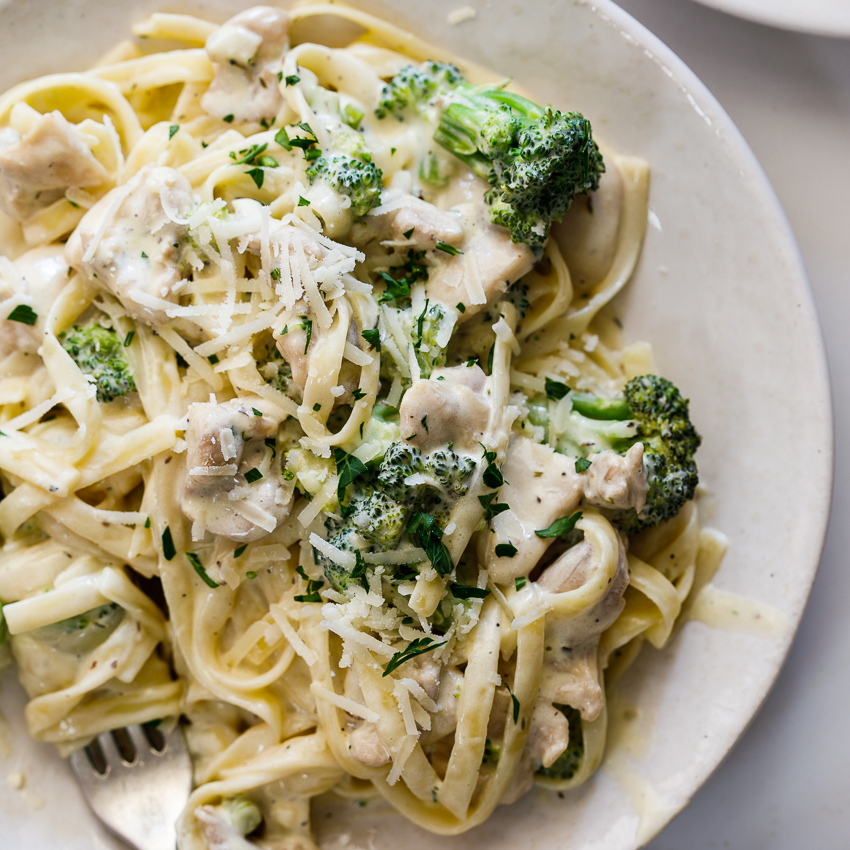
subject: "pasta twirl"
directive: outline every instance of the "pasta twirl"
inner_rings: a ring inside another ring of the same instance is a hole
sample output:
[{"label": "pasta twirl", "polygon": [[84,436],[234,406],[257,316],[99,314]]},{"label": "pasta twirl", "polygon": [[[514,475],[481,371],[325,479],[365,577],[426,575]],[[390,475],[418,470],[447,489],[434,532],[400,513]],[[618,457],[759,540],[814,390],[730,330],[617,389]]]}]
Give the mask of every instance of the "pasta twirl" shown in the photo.
[{"label": "pasta twirl", "polygon": [[[196,786],[176,830],[180,848],[309,847],[309,800],[321,793],[381,795],[403,815],[437,834],[461,834],[537,784],[567,790],[589,779],[604,757],[607,679],[619,677],[646,640],[659,649],[669,641],[694,588],[703,585],[723,556],[723,536],[700,527],[693,497],[695,467],[639,423],[638,396],[661,392],[667,417],[687,415],[687,403],[655,371],[647,343],[624,344],[610,305],[637,264],[647,215],[648,164],[595,145],[584,116],[538,107],[493,75],[351,7],[310,4],[289,11],[257,6],[220,26],[186,15],[155,14],[90,72],[53,75],[15,87],[0,98],[0,210],[11,238],[0,261],[0,535],[0,584],[5,640],[30,698],[26,718],[31,734],[69,754],[111,728],[183,719],[194,763]],[[565,148],[573,183],[554,191],[538,178],[534,205],[518,186],[561,156]],[[663,473],[678,481],[672,508],[653,489]],[[497,105],[484,117],[477,111],[481,91]],[[676,425],[695,449],[700,440],[689,424]]]}]

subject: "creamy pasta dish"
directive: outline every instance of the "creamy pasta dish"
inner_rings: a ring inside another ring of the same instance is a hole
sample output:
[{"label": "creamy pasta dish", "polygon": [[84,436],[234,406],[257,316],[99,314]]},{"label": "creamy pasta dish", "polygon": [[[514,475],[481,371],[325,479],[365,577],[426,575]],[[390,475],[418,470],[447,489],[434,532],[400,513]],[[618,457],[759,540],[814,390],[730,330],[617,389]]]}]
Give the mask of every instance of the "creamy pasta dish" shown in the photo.
[{"label": "creamy pasta dish", "polygon": [[562,792],[589,780],[603,759],[607,692],[647,641],[658,649],[669,641],[688,599],[720,563],[723,537],[699,526],[695,503],[697,434],[679,389],[656,374],[649,343],[626,344],[613,300],[636,268],[647,218],[648,164],[602,146],[584,115],[538,104],[506,81],[351,7],[316,4],[244,10],[221,26],[185,15],[155,14],[91,70],[37,78],[0,95],[0,602],[0,659],[13,659],[26,692],[30,735],[68,755],[127,725],[182,724],[193,760],[194,789],[176,830],[183,849],[311,848],[310,800],[327,792],[352,800],[380,796],[405,817],[437,834],[461,834],[539,784]]}]

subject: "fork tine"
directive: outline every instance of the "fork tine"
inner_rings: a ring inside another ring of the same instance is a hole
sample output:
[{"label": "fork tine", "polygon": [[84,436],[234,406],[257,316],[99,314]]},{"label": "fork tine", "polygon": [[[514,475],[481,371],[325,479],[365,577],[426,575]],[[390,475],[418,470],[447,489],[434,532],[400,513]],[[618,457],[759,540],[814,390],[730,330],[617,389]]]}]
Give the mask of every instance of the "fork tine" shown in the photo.
[{"label": "fork tine", "polygon": [[181,729],[178,725],[167,735],[162,735],[166,746],[159,752],[150,743],[149,737],[142,726],[132,726],[122,730],[137,753],[131,764],[124,760],[111,732],[102,733],[96,740],[102,750],[108,769],[106,775],[99,775],[93,768],[85,751],[81,750],[71,756],[71,765],[92,810],[107,827],[138,850],[175,850],[175,823],[188,798],[191,787],[191,765]]},{"label": "fork tine", "polygon": [[109,731],[100,734],[97,739],[109,768],[114,770],[125,763],[111,732]]}]

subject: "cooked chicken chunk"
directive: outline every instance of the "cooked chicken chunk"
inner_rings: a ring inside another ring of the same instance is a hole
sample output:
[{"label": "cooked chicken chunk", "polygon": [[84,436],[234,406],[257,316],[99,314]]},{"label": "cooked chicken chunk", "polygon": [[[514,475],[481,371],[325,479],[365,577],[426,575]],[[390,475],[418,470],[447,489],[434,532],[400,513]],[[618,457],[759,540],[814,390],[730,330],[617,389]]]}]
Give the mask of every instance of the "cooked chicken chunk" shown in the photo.
[{"label": "cooked chicken chunk", "polygon": [[208,113],[216,117],[238,122],[257,122],[275,117],[283,103],[276,74],[281,70],[283,58],[289,46],[288,34],[291,17],[282,9],[265,6],[257,6],[238,14],[212,33],[206,43],[206,51],[213,64],[215,75],[208,89],[201,98],[201,106]]},{"label": "cooked chicken chunk", "polygon": [[403,397],[400,409],[401,438],[426,453],[452,442],[456,450],[467,451],[480,454],[480,443],[488,427],[491,410],[486,394],[486,376],[479,366],[459,366],[435,370],[430,379],[417,379]]},{"label": "cooked chicken chunk", "polygon": [[242,833],[235,824],[231,823],[222,811],[222,807],[215,807],[208,804],[195,809],[194,814],[201,826],[201,830],[210,850],[255,850],[256,845],[246,840]]},{"label": "cooked chicken chunk", "polygon": [[629,449],[624,457],[608,449],[592,457],[592,464],[588,471],[584,487],[584,494],[587,502],[596,506],[620,509],[635,508],[638,512],[644,507],[647,490],[647,477],[643,459],[643,444],[637,443]]},{"label": "cooked chicken chunk", "polygon": [[[615,621],[623,607],[623,595],[628,585],[628,566],[624,544],[619,541],[617,570],[606,592],[596,604],[576,617],[567,620],[553,615],[547,618],[543,669],[540,688],[532,719],[527,749],[544,768],[550,766],[569,744],[569,726],[566,716],[554,706],[567,705],[579,710],[584,720],[594,720],[603,708],[604,698],[599,682],[597,655],[599,635]],[[541,575],[538,586],[551,592],[565,592],[585,585],[593,581],[599,566],[597,552],[588,540],[570,549]]]},{"label": "cooked chicken chunk", "polygon": [[[534,254],[527,246],[512,242],[508,229],[492,224],[488,207],[483,201],[464,203],[443,211],[427,202],[411,196],[399,207],[377,216],[368,216],[351,231],[353,243],[364,246],[375,240],[407,243],[413,249],[426,251],[429,274],[426,291],[429,298],[442,304],[456,315],[458,323],[465,321],[499,298],[509,285],[531,270],[534,263]],[[450,247],[449,251],[437,247],[438,241]],[[456,310],[457,303],[465,304],[465,312]],[[457,249],[461,253],[453,254],[451,248]]]},{"label": "cooked chicken chunk", "polygon": [[489,207],[483,202],[457,205],[454,209],[460,216],[463,223],[465,238],[459,247],[462,253],[454,256],[442,251],[435,251],[435,267],[430,271],[426,289],[428,297],[454,309],[458,301],[465,304],[465,313],[458,312],[458,321],[463,322],[497,300],[509,286],[531,270],[535,261],[534,253],[527,245],[512,242],[508,229],[491,223],[489,215]]},{"label": "cooked chicken chunk", "polygon": [[389,763],[391,759],[390,754],[374,723],[364,721],[347,733],[351,757],[369,767],[379,767]]},{"label": "cooked chicken chunk", "polygon": [[31,249],[14,261],[13,268],[7,275],[0,274],[0,301],[15,295],[25,295],[40,320],[33,326],[7,320],[4,315],[0,328],[0,359],[15,351],[36,351],[40,343],[43,330],[42,322],[49,312],[51,307],[68,280],[69,268],[64,259],[64,247],[60,245],[49,245]]},{"label": "cooked chicken chunk", "polygon": [[443,668],[442,663],[426,655],[415,657],[398,668],[397,678],[409,678],[421,686],[431,700],[437,700],[439,694],[441,675]]},{"label": "cooked chicken chunk", "polygon": [[90,187],[100,185],[109,180],[109,174],[93,154],[87,141],[92,138],[79,133],[58,110],[38,117],[28,132],[21,136],[10,128],[0,132],[0,207],[18,221],[25,222],[41,209],[63,196],[68,187]]},{"label": "cooked chicken chunk", "polygon": [[[162,301],[176,303],[182,275],[179,265],[181,244],[186,242],[187,227],[174,222],[164,210],[165,204],[173,217],[184,218],[195,206],[191,185],[186,178],[172,168],[149,166],[139,171],[128,183],[112,190],[88,211],[68,241],[65,255],[68,263],[84,275],[95,280],[119,299],[129,314],[135,318],[157,326],[170,322]],[[104,222],[106,226],[98,240]]]},{"label": "cooked chicken chunk", "polygon": [[417,250],[430,250],[435,248],[437,240],[457,248],[464,239],[465,231],[460,214],[453,210],[442,210],[427,202],[411,195],[404,198],[404,205],[383,214],[367,216],[353,228],[350,239],[355,244],[364,246],[374,240],[385,241],[402,242]]},{"label": "cooked chicken chunk", "polygon": [[243,542],[253,541],[273,531],[289,514],[293,496],[293,486],[284,479],[271,449],[264,441],[274,437],[280,423],[279,414],[261,399],[236,399],[222,404],[197,403],[190,406],[186,439],[188,445],[182,504],[184,514],[210,532]]},{"label": "cooked chicken chunk", "polygon": [[[512,583],[516,577],[528,575],[554,540],[538,537],[534,531],[546,529],[552,522],[575,511],[582,497],[582,479],[575,471],[574,461],[544,444],[539,444],[527,438],[515,436],[510,441],[502,471],[506,482],[500,491],[499,502],[509,504],[510,509],[494,517],[492,525],[495,533],[479,534],[479,556],[487,566],[494,581],[501,584]],[[506,543],[512,544],[518,551],[513,558],[495,556],[495,546]]]}]

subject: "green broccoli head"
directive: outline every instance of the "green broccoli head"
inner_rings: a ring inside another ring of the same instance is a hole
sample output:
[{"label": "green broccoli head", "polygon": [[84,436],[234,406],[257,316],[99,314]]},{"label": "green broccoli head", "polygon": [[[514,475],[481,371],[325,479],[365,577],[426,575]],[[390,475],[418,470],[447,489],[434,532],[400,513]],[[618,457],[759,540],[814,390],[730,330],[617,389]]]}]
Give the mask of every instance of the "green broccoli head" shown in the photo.
[{"label": "green broccoli head", "polygon": [[698,473],[694,455],[702,440],[690,420],[688,401],[670,381],[654,375],[647,375],[630,380],[624,389],[624,396],[637,426],[637,439],[644,444],[644,462],[647,470],[648,488],[646,505],[639,515],[632,510],[624,525],[627,535],[646,527],[653,526],[676,514],[687,501],[693,498],[698,482]]},{"label": "green broccoli head", "polygon": [[405,111],[411,110],[422,112],[441,95],[451,91],[466,80],[454,65],[433,61],[427,61],[418,66],[410,66],[403,68],[384,88],[375,114],[380,118],[384,118],[391,114],[403,121]]},{"label": "green broccoli head", "polygon": [[585,457],[608,449],[624,454],[639,441],[643,444],[648,486],[646,504],[639,514],[633,509],[613,513],[611,519],[627,536],[676,516],[685,503],[693,498],[699,479],[694,455],[702,440],[690,420],[688,402],[670,381],[655,375],[645,375],[631,380],[625,385],[622,398],[605,399],[589,394],[570,393],[572,409],[564,422],[554,419],[548,423],[557,448],[565,453]]},{"label": "green broccoli head", "polygon": [[405,529],[409,510],[404,504],[395,500],[385,492],[376,488],[371,488],[355,496],[351,503],[351,522],[366,540],[384,550],[393,550]]},{"label": "green broccoli head", "polygon": [[551,223],[562,218],[576,195],[596,190],[605,167],[588,120],[576,112],[563,113],[550,107],[542,107],[525,98],[496,87],[470,85],[454,67],[434,62],[403,68],[385,88],[377,113],[380,119],[392,113],[401,119],[409,111],[421,114],[436,113],[439,122],[433,139],[488,181],[492,187],[484,198],[491,207],[491,221],[509,229],[513,240],[540,252],[549,234]]},{"label": "green broccoli head", "polygon": [[327,158],[323,156],[317,158],[306,168],[306,173],[311,183],[321,178],[340,193],[347,196],[351,202],[351,210],[355,219],[361,218],[371,209],[379,204],[383,186],[381,170],[372,162],[368,162],[340,153]]},{"label": "green broccoli head", "polygon": [[399,442],[390,445],[380,463],[377,476],[377,486],[390,496],[396,501],[402,503],[408,502],[416,488],[404,483],[407,478],[413,475],[424,471],[424,465],[421,453],[418,448]]},{"label": "green broccoli head", "polygon": [[[460,496],[467,491],[469,478],[480,459],[456,454],[451,448],[441,449],[423,455],[419,449],[400,442],[390,444],[377,466],[369,468],[349,486],[351,496],[341,509],[341,516],[329,516],[325,522],[329,542],[343,551],[354,552],[372,547],[380,551],[391,551],[398,545],[408,528],[410,518],[414,511],[429,515],[439,523],[443,522]],[[314,549],[314,556],[331,585],[340,592],[346,592],[352,580],[360,579]],[[412,482],[404,483],[413,475],[420,476]]]},{"label": "green broccoli head", "polygon": [[97,389],[97,399],[101,402],[108,402],[137,390],[124,350],[123,342],[115,332],[95,323],[86,327],[74,326],[71,331],[63,332],[59,338],[62,345],[83,373],[90,376]]},{"label": "green broccoli head", "polygon": [[552,222],[561,220],[576,195],[596,190],[605,167],[592,133],[590,122],[578,112],[563,113],[550,107],[543,108],[520,96],[497,89],[459,87],[451,102],[443,112],[434,139],[457,156],[491,184],[485,199],[491,207],[491,221],[509,229],[513,241],[526,244],[539,251],[547,240]]}]

